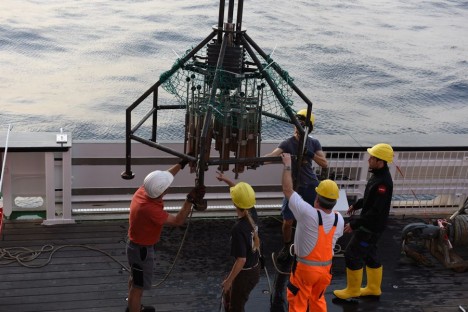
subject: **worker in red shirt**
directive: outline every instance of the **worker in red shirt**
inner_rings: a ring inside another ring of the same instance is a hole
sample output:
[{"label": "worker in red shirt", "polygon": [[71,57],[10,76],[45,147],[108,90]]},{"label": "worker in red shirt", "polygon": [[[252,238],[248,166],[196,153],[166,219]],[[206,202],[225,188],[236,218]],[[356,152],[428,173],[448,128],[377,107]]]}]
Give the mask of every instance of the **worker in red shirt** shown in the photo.
[{"label": "worker in red shirt", "polygon": [[163,198],[177,173],[187,165],[187,160],[183,160],[166,171],[157,170],[150,173],[146,176],[143,183],[134,194],[131,202],[129,220],[128,241],[126,250],[129,265],[131,269],[128,285],[129,287],[127,312],[146,311],[155,311],[154,307],[148,306],[142,306],[141,301],[143,291],[151,289],[155,249],[155,245],[159,242],[162,230],[164,225],[177,226],[183,225],[191,210],[192,205],[196,202],[200,202],[203,198],[205,194],[205,190],[204,186],[198,186],[192,189],[186,198],[179,212],[175,215],[170,214],[164,210],[164,203]]}]

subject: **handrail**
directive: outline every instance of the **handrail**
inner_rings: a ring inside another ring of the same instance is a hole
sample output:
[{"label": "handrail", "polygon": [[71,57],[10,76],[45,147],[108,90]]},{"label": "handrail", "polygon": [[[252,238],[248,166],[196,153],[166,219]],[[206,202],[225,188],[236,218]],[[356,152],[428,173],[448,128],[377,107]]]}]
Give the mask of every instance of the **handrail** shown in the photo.
[{"label": "handrail", "polygon": [[[158,149],[137,142],[132,144],[134,160],[135,179],[129,180],[120,179],[119,174],[125,164],[122,153],[126,143],[122,141],[74,141],[71,153],[72,196],[71,201],[72,211],[76,208],[99,208],[112,214],[114,207],[128,212],[129,203],[134,192],[141,184],[146,174],[154,170],[165,170],[179,161],[183,148],[183,142],[166,142],[168,151]],[[417,152],[395,145],[395,155],[396,163],[389,165],[394,182],[394,197],[392,203],[392,213],[403,213],[408,215],[414,212],[453,214],[453,208],[462,203],[468,195],[468,148],[460,149],[447,146],[435,146],[432,150],[425,148]],[[328,146],[324,144],[323,148],[327,155],[329,165],[327,177],[335,180],[341,189],[345,190],[350,203],[362,196],[369,176],[366,147],[359,147],[344,144],[338,148]],[[265,213],[279,213],[279,204],[282,198],[281,183],[282,164],[278,162],[261,166],[253,170],[245,170],[238,178],[250,183],[256,191],[259,205],[272,207],[272,209],[265,209]],[[209,167],[205,175],[205,184],[207,188],[208,210],[213,206],[230,206],[228,189],[216,179],[216,165]],[[186,194],[194,185],[195,176],[187,168],[179,172],[171,187],[171,191],[168,195],[168,207],[177,207]],[[42,197],[40,193],[28,191],[32,188],[41,191],[37,181],[27,176],[28,172],[10,172],[13,195],[21,197]],[[262,142],[262,155],[276,148],[279,142]],[[47,169],[59,171],[61,160],[58,152],[53,160],[57,164]],[[56,202],[60,204],[63,200],[61,188],[57,188],[55,192]],[[333,144],[333,139],[318,137],[321,142]],[[314,169],[319,177],[325,175],[317,165]],[[227,175],[234,176],[232,172],[226,170]],[[59,172],[55,172],[55,176],[63,176]],[[336,137],[335,141],[344,142]],[[71,217],[77,218],[76,212]]]},{"label": "handrail", "polygon": [[[392,203],[392,211],[404,209],[407,215],[411,209],[416,208],[439,212],[449,209],[463,201],[468,195],[468,151],[447,151],[445,146],[443,152],[437,151],[436,147],[431,151],[418,151],[418,159],[407,159],[415,156],[415,151],[406,151],[399,148],[395,155],[400,171],[394,163],[389,166],[394,179],[394,199]],[[141,151],[134,151],[134,166],[138,173],[136,178],[132,180],[120,180],[109,174],[113,168],[118,168],[117,156],[122,143],[108,143],[114,147],[105,149],[109,153],[96,156],[88,156],[85,150],[92,151],[92,146],[84,144],[75,143],[73,157],[74,184],[73,188],[74,198],[79,198],[80,194],[94,194],[103,201],[112,200],[113,194],[120,189],[122,193],[127,194],[127,199],[123,205],[127,205],[133,190],[139,186],[145,174],[154,169],[166,170],[170,164],[178,161],[176,151],[181,151],[183,147],[182,141],[169,144],[170,148],[174,151],[173,155],[168,155],[162,151],[149,148],[138,143],[134,144],[134,148],[138,147]],[[346,147],[342,146],[339,151],[323,146],[326,151],[329,164],[329,177],[335,180],[342,189],[346,190],[350,202],[362,196],[369,176],[367,159],[368,155],[364,147],[358,152],[353,146],[349,152],[345,151]],[[252,184],[255,189],[262,189],[258,193],[271,189],[277,194],[277,201],[282,197],[280,183],[281,163],[261,166],[255,170],[246,170],[238,179],[245,180]],[[180,172],[173,183],[171,193],[175,194],[186,191],[193,186],[195,177],[186,170]],[[219,183],[214,177],[214,168],[210,168],[206,175],[206,184],[209,192],[219,187]],[[85,179],[91,173],[95,174],[101,170],[106,173],[98,175],[104,179],[92,187]],[[277,142],[262,143],[262,150],[268,151],[276,147]],[[315,170],[319,176],[322,170],[317,166]],[[421,202],[428,206],[421,208]],[[431,206],[438,207],[435,211]],[[109,165],[106,165],[106,156],[108,161]]]}]

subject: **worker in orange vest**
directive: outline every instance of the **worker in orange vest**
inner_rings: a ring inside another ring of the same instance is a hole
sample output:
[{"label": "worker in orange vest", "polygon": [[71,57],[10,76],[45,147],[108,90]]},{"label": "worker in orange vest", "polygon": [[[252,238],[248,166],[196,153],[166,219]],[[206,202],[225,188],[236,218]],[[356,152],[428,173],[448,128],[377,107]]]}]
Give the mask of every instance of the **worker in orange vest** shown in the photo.
[{"label": "worker in orange vest", "polygon": [[282,159],[284,166],[282,178],[282,186],[284,195],[288,199],[290,208],[293,213],[297,223],[294,239],[294,260],[287,289],[287,298],[289,305],[289,311],[327,311],[327,307],[324,294],[327,287],[331,281],[331,270],[334,246],[338,238],[342,236],[344,227],[344,219],[340,214],[332,210],[336,203],[339,196],[339,190],[337,185],[334,181],[327,179],[320,182],[316,189],[317,196],[313,206],[304,201],[300,195],[294,191],[291,172],[291,155],[283,152]]}]

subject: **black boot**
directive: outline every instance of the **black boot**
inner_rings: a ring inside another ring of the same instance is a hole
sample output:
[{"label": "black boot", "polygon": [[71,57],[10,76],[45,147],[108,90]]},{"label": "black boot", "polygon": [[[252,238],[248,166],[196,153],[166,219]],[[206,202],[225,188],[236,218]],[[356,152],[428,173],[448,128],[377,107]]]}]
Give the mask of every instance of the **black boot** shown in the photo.
[{"label": "black boot", "polygon": [[[155,308],[151,306],[147,306],[141,305],[140,312],[155,312]],[[126,311],[127,312],[129,312],[129,308],[127,306]]]}]

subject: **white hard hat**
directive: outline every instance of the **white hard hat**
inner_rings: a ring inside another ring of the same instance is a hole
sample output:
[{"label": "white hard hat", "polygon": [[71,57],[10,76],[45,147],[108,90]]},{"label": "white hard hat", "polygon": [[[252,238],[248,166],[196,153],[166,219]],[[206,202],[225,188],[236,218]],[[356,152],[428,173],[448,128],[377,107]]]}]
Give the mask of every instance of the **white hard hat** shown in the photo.
[{"label": "white hard hat", "polygon": [[173,181],[174,177],[170,172],[157,170],[148,174],[145,178],[143,183],[145,191],[148,196],[152,198],[157,198],[170,186]]}]

